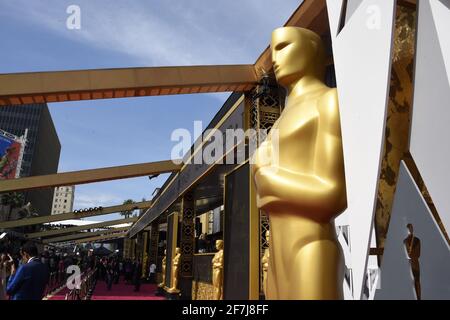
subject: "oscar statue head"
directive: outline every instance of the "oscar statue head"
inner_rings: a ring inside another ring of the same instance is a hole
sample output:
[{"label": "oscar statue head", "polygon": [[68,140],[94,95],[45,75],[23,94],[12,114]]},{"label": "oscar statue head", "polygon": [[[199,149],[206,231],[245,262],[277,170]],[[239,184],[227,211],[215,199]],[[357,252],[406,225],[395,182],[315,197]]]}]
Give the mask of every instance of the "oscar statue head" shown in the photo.
[{"label": "oscar statue head", "polygon": [[412,224],[410,223],[407,224],[407,228],[409,232],[409,234],[413,235],[412,234],[414,233],[414,229]]},{"label": "oscar statue head", "polygon": [[281,85],[286,88],[305,76],[311,76],[323,81],[325,71],[325,50],[321,39],[319,35],[307,29],[296,27],[282,27],[274,30],[272,34],[271,45],[272,62],[277,81]]},{"label": "oscar statue head", "polygon": [[216,249],[218,250],[222,250],[223,248],[223,240],[216,240]]}]

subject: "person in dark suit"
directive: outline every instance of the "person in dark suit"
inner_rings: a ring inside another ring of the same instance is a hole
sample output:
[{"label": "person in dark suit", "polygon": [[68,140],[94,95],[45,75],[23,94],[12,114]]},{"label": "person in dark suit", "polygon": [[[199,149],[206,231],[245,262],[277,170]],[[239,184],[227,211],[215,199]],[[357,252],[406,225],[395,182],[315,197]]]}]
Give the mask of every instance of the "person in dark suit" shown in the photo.
[{"label": "person in dark suit", "polygon": [[140,259],[137,259],[134,265],[132,278],[134,286],[135,286],[134,289],[135,292],[139,292],[141,283],[142,263],[141,265]]},{"label": "person in dark suit", "polygon": [[110,291],[111,291],[112,286],[114,278],[114,271],[113,267],[112,262],[108,262],[105,269],[106,275],[105,274],[107,285],[107,290]]},{"label": "person in dark suit", "polygon": [[119,264],[117,260],[113,260],[112,264],[114,273],[114,284],[118,284],[120,279],[120,271]]},{"label": "person in dark suit", "polygon": [[22,252],[23,264],[17,269],[17,272],[13,266],[13,274],[9,279],[7,286],[7,294],[10,295],[12,300],[41,300],[44,296],[45,289],[49,279],[49,271],[47,265],[43,264],[38,257],[38,251],[36,245],[31,242],[26,242],[21,251]]}]

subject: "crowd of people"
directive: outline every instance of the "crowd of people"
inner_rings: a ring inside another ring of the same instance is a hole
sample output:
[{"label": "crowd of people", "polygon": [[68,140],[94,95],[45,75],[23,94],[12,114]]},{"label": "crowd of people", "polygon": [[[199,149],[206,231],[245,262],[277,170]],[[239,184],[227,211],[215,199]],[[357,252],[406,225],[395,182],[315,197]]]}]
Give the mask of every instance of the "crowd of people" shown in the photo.
[{"label": "crowd of people", "polygon": [[0,255],[0,300],[10,299],[15,300],[24,299],[29,300],[42,299],[50,282],[63,285],[69,275],[65,272],[70,265],[77,265],[81,272],[95,268],[96,263],[95,257],[87,255],[71,254],[46,250],[39,254],[37,246],[32,242],[25,243],[17,254],[5,252]]},{"label": "crowd of people", "polygon": [[113,257],[109,258],[103,257],[100,261],[97,266],[97,280],[102,280],[106,281],[108,290],[111,290],[112,286],[119,283],[119,279],[122,275],[126,283],[134,285],[134,291],[139,291],[142,279],[142,264],[140,259],[131,260],[131,259],[122,260],[117,257]]},{"label": "crowd of people", "polygon": [[14,255],[6,252],[0,255],[0,300],[39,300],[43,298],[47,292],[49,283],[56,281],[59,285],[64,285],[66,280],[70,275],[65,272],[69,266],[77,265],[82,273],[89,270],[96,270],[95,279],[106,281],[108,290],[111,290],[113,284],[118,284],[122,276],[127,284],[134,285],[134,290],[139,292],[141,283],[144,279],[155,284],[156,280],[156,264],[151,264],[149,269],[144,272],[149,277],[143,278],[143,268],[142,263],[139,259],[123,259],[116,255],[108,257],[101,257],[90,254],[82,253],[72,254],[50,251],[45,251],[38,255],[38,249],[33,242],[27,242],[21,248],[19,254]]},{"label": "crowd of people", "polygon": [[43,262],[38,255],[38,250],[36,246],[33,242],[28,242],[21,248],[19,257],[14,258],[8,253],[1,255],[0,277],[0,299],[23,300],[39,300],[43,298],[45,290],[49,280],[50,274],[50,270],[48,264]]}]

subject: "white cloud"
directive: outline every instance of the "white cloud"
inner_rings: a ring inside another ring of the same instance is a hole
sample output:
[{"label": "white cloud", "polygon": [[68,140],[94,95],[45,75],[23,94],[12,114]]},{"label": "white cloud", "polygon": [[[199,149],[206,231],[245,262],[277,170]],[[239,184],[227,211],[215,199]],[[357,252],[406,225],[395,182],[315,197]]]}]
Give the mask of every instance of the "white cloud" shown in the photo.
[{"label": "white cloud", "polygon": [[[81,45],[123,54],[129,57],[128,63],[122,67],[137,66],[160,66],[226,64],[252,64],[269,42],[271,30],[283,24],[293,11],[302,2],[297,0],[286,0],[282,2],[270,0],[252,0],[236,1],[218,0],[214,1],[200,0],[181,1],[175,0],[146,1],[142,0],[115,1],[99,0],[2,0],[0,7],[0,19],[15,19],[22,23],[29,23],[43,32],[49,31]],[[81,30],[70,30],[66,28],[67,7],[74,4],[81,8]],[[230,93],[220,93],[212,95],[221,103],[225,101]]]},{"label": "white cloud", "polygon": [[207,64],[252,63],[266,45],[270,37],[270,30],[283,24],[300,2],[294,0],[279,2],[264,0],[229,1],[219,0],[213,2],[204,0],[178,1],[129,1],[79,0],[75,3],[81,7],[81,30],[67,30],[65,21],[68,15],[65,11],[67,6],[74,3],[67,1],[35,0],[7,0],[0,6],[7,7],[2,10],[17,19],[31,22],[82,44],[123,53],[133,58],[132,64],[149,65],[184,65]]},{"label": "white cloud", "polygon": [[101,206],[104,207],[120,204],[123,200],[115,195],[106,193],[100,193],[102,192],[97,193],[93,192],[86,193],[82,192],[76,192],[74,202],[74,210],[97,207]]}]

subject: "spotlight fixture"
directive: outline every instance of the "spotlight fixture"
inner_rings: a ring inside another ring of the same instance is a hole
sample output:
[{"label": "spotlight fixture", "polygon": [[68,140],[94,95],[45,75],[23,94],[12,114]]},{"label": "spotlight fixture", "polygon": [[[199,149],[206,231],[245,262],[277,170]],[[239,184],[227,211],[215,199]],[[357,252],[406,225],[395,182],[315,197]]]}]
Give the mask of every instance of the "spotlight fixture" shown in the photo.
[{"label": "spotlight fixture", "polygon": [[76,214],[79,213],[84,213],[96,211],[100,211],[103,210],[103,207],[101,206],[97,207],[93,207],[95,208],[89,207],[91,208],[87,208],[75,210],[72,212]]},{"label": "spotlight fixture", "polygon": [[4,232],[0,235],[0,240],[4,238],[7,234],[8,233]]}]

